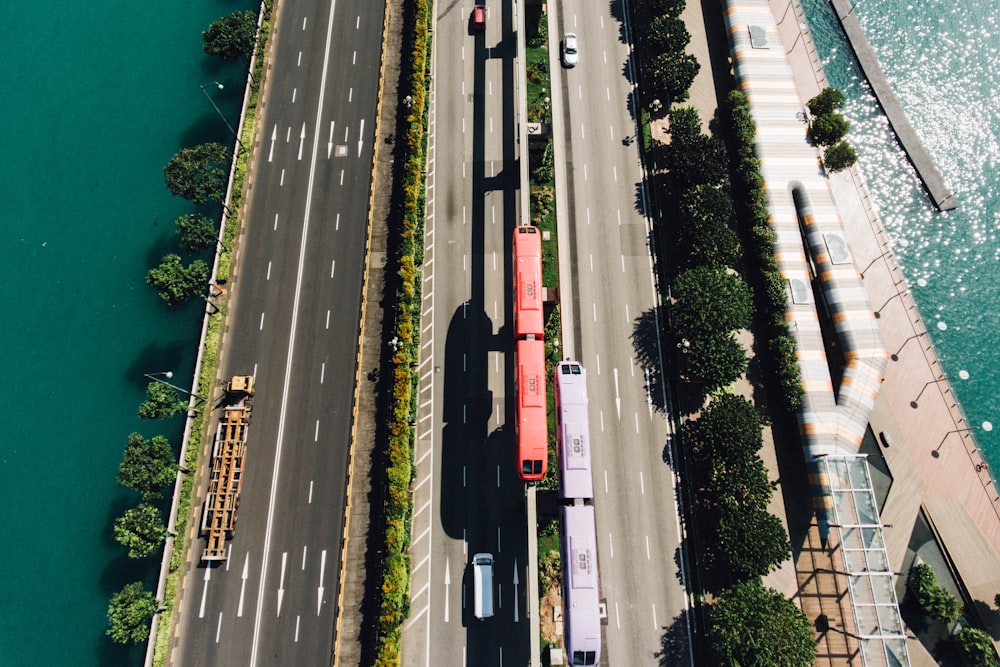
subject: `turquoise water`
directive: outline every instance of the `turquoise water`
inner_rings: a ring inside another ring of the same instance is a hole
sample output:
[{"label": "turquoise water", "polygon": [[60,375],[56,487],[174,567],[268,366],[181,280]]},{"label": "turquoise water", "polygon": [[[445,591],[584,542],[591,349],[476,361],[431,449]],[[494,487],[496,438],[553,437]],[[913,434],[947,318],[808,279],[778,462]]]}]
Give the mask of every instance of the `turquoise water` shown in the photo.
[{"label": "turquoise water", "polygon": [[[996,0],[909,1],[856,0],[855,12],[910,120],[957,199],[958,209],[942,214],[933,207],[892,134],[856,64],[828,3],[824,0],[804,0],[810,26],[830,84],[846,92],[845,114],[853,124],[849,137],[859,153],[859,163],[880,210],[885,227],[943,363],[972,425],[1000,422],[1000,354],[996,309],[1000,296],[1000,179],[996,168],[1000,162],[1000,110],[996,96],[1000,86],[1000,44]],[[993,469],[1000,469],[1000,430],[974,432]]]},{"label": "turquoise water", "polygon": [[116,468],[129,432],[166,435],[179,445],[182,422],[142,423],[135,415],[145,387],[144,372],[175,371],[175,382],[189,386],[200,323],[200,305],[170,311],[144,283],[145,271],[175,247],[173,219],[194,209],[168,194],[163,184],[162,167],[179,147],[213,139],[229,143],[228,131],[198,87],[216,79],[228,85],[215,98],[235,126],[241,99],[239,67],[217,63],[202,54],[200,33],[214,18],[250,4],[199,1],[138,3],[104,0],[83,3],[56,0],[44,3],[4,3],[9,27],[0,43],[0,79],[5,83],[0,113],[0,219],[0,308],[4,321],[0,342],[0,424],[0,481],[6,509],[0,543],[4,572],[3,598],[0,602],[0,665],[140,665],[143,649],[119,650],[104,635],[108,599],[127,582],[140,579],[155,587],[157,560],[130,561],[111,537],[112,520],[134,502],[134,495],[115,485]]}]

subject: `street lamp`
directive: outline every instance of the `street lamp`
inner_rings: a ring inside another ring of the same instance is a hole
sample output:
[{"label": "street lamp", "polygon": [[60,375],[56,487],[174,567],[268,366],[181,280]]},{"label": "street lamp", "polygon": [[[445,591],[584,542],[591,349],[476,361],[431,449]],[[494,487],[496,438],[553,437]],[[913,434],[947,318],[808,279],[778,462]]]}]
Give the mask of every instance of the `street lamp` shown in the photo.
[{"label": "street lamp", "polygon": [[[915,399],[910,402],[910,407],[916,409],[918,406],[918,401],[927,387],[933,384],[951,379],[950,376],[945,375],[940,378],[929,381],[925,384],[917,395]],[[959,371],[959,378],[966,381],[970,376],[968,372],[964,369]]]},{"label": "street lamp", "polygon": [[143,375],[154,382],[165,385],[175,390],[193,397],[201,401],[205,400],[204,398],[192,392],[164,380],[155,376],[162,376],[170,380],[173,376],[172,371],[164,371],[166,372],[144,373]]},{"label": "street lamp", "polygon": [[891,354],[890,357],[892,361],[899,361],[899,354],[908,342],[915,339],[925,335],[929,332],[926,330],[924,331],[913,335],[907,338],[900,346],[895,353]]},{"label": "street lamp", "polygon": [[993,427],[992,423],[988,421],[984,421],[981,426],[974,426],[966,428],[956,429],[950,431],[945,434],[938,446],[931,454],[933,458],[939,458],[940,454],[939,451],[947,439],[948,436],[955,433],[960,433],[969,432],[980,429],[986,432],[992,431]]},{"label": "street lamp", "polygon": [[234,137],[241,149],[246,150],[236,132],[219,108],[212,97],[206,89],[209,86],[215,85],[218,90],[222,90],[224,87],[223,83],[216,81],[200,85],[201,90],[207,99],[208,99],[219,116],[223,121]]}]

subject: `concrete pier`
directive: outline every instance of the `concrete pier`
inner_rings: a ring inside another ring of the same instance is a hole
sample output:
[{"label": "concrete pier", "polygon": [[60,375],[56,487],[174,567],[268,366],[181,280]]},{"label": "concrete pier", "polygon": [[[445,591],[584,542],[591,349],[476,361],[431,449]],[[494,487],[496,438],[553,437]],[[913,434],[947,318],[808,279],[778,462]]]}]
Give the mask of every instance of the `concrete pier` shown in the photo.
[{"label": "concrete pier", "polygon": [[830,0],[831,4],[864,75],[871,86],[877,100],[886,115],[899,142],[936,207],[942,211],[956,208],[957,204],[951,192],[946,186],[942,177],[907,118],[894,92],[886,79],[876,56],[855,14],[851,0]]}]

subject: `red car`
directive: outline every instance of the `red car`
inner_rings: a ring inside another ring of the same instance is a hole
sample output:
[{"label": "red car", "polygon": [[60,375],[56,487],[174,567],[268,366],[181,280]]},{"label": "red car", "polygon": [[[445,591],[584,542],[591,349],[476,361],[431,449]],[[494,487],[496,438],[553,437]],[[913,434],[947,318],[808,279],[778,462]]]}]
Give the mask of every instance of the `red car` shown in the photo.
[{"label": "red car", "polygon": [[474,33],[485,33],[487,12],[485,5],[479,4],[475,4],[470,19],[470,30]]}]

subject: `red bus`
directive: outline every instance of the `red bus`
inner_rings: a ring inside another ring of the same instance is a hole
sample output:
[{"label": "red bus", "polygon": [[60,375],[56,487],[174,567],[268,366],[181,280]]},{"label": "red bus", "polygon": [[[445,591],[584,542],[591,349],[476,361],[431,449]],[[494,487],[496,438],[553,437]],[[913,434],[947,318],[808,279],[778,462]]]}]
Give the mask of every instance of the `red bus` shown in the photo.
[{"label": "red bus", "polygon": [[529,225],[516,227],[513,239],[514,307],[515,340],[531,337],[542,339],[544,326],[541,266],[541,237],[536,227]]},{"label": "red bus", "polygon": [[527,482],[536,482],[542,480],[546,473],[548,454],[547,438],[548,434],[546,407],[544,347],[543,340],[519,340],[515,343],[516,431],[518,471],[521,479]]}]

